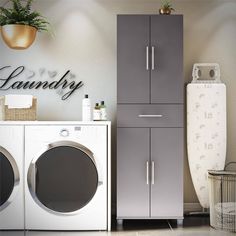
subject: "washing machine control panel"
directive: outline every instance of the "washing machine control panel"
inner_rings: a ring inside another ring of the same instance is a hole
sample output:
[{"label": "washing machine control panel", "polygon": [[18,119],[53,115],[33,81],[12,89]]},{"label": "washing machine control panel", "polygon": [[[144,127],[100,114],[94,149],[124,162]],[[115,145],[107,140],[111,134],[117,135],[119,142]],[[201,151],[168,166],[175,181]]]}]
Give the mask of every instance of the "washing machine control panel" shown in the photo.
[{"label": "washing machine control panel", "polygon": [[68,129],[61,129],[60,134],[60,136],[64,137],[68,137],[70,134],[70,133]]},{"label": "washing machine control panel", "polygon": [[66,128],[62,128],[59,133],[60,136],[63,137],[68,137],[72,135],[73,135],[74,131],[78,136],[78,132],[82,131],[81,130],[81,126],[75,126],[74,129]]},{"label": "washing machine control panel", "polygon": [[75,129],[73,130],[77,131],[81,131],[81,127],[79,126],[77,126],[73,128]]}]

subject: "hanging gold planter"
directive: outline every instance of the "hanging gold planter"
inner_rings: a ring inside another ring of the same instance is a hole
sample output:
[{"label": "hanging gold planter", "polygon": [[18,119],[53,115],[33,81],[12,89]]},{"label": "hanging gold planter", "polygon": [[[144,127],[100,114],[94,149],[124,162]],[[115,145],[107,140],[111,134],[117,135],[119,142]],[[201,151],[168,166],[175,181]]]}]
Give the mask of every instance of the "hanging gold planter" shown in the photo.
[{"label": "hanging gold planter", "polygon": [[34,41],[36,36],[37,30],[35,27],[30,26],[26,25],[21,25],[13,24],[11,25],[5,25],[1,27],[1,34],[4,41],[9,47],[13,49],[20,50],[26,49],[30,47]]}]

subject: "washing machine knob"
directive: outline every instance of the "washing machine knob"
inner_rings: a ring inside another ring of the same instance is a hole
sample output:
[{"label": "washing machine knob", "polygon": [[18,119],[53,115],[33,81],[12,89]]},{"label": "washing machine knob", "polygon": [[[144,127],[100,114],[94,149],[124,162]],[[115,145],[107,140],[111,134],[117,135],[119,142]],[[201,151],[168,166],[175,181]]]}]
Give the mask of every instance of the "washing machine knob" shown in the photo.
[{"label": "washing machine knob", "polygon": [[69,135],[69,131],[66,129],[62,129],[60,132],[60,136],[64,137],[68,137]]}]

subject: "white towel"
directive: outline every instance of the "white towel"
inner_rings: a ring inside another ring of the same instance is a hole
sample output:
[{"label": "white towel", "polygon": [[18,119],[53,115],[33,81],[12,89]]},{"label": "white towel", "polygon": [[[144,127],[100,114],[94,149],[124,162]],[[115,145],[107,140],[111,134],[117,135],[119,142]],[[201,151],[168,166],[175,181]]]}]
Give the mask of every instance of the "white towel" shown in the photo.
[{"label": "white towel", "polygon": [[236,216],[236,202],[224,202],[222,203],[217,203],[215,206],[216,213],[220,214],[219,215],[219,218],[223,217],[222,216],[222,215],[235,216]]},{"label": "white towel", "polygon": [[5,105],[7,105],[9,109],[15,109],[15,108],[19,109],[24,108],[28,108],[32,107],[33,97],[32,95],[16,95],[10,94],[5,96]]}]

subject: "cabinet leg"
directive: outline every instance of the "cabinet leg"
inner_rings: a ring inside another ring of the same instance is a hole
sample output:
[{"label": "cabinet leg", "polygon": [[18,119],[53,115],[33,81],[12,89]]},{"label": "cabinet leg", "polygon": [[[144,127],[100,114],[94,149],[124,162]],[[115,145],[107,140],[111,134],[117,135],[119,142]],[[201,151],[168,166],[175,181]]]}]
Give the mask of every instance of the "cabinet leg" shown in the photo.
[{"label": "cabinet leg", "polygon": [[183,227],[183,219],[177,219],[177,227]]},{"label": "cabinet leg", "polygon": [[122,231],[123,229],[123,219],[117,219],[117,229],[118,231]]},{"label": "cabinet leg", "polygon": [[122,226],[123,224],[123,219],[117,219],[117,225]]}]

